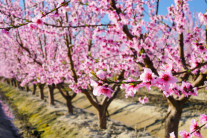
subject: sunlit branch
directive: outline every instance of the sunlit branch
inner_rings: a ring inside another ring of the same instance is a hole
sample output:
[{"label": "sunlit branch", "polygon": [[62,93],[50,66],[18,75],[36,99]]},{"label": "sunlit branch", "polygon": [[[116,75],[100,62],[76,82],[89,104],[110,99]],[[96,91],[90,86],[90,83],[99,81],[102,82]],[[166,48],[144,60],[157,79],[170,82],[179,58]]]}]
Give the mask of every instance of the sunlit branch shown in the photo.
[{"label": "sunlit branch", "polygon": [[115,24],[96,24],[92,25],[94,24],[90,25],[91,24],[87,25],[83,25],[71,26],[60,26],[52,24],[44,23],[45,25],[59,28],[78,28],[91,27],[95,27],[108,26],[115,26]]},{"label": "sunlit branch", "polygon": [[159,0],[157,0],[156,5],[156,15],[158,15],[159,5]]},{"label": "sunlit branch", "polygon": [[191,69],[185,70],[187,71],[178,72],[174,72],[173,75],[178,75],[189,72],[193,71],[206,65],[207,65],[207,62],[203,62],[205,63],[202,63],[195,67]]},{"label": "sunlit branch", "polygon": [[199,127],[190,133],[191,134],[192,134],[197,131],[198,131],[207,124],[207,123],[202,124],[204,125],[198,126]]}]

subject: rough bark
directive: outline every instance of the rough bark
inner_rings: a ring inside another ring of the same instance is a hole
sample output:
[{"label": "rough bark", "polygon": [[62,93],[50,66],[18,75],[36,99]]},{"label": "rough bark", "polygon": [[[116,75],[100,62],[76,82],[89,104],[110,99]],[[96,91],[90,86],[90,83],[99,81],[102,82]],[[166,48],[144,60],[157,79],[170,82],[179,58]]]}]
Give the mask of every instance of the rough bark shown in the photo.
[{"label": "rough bark", "polygon": [[64,89],[64,84],[62,83],[59,84],[57,84],[57,87],[60,93],[66,101],[66,104],[68,111],[69,114],[73,114],[74,112],[73,111],[73,107],[72,103],[73,97],[74,99],[77,94],[75,93],[74,92],[71,96],[68,90]]},{"label": "rough bark", "polygon": [[36,91],[36,84],[33,84],[33,90],[32,94],[35,95]]},{"label": "rough bark", "polygon": [[10,84],[10,82],[7,78],[6,81],[9,86]]},{"label": "rough bark", "polygon": [[71,97],[67,97],[66,99],[66,103],[68,111],[69,114],[73,114],[74,113],[73,110],[72,100]]},{"label": "rough bark", "polygon": [[49,100],[48,100],[50,105],[55,105],[54,102],[54,93],[55,85],[53,83],[52,85],[48,85],[49,91],[48,96]]},{"label": "rough bark", "polygon": [[28,85],[26,85],[26,91],[29,92],[30,90]]},{"label": "rough bark", "polygon": [[10,81],[12,86],[14,86],[14,82],[12,78]]},{"label": "rough bark", "polygon": [[93,97],[90,95],[89,91],[86,90],[82,92],[86,95],[86,96],[89,101],[96,109],[98,113],[98,120],[99,128],[104,129],[108,128],[107,127],[107,119],[106,115],[107,109],[107,101],[102,102],[102,104],[98,103],[99,102],[94,101]]},{"label": "rough bark", "polygon": [[40,90],[39,93],[39,98],[42,100],[44,100],[44,88],[45,84],[40,84],[38,85]]},{"label": "rough bark", "polygon": [[183,106],[185,102],[186,101],[180,101],[176,100],[172,97],[171,97],[167,99],[168,105],[168,114],[169,112],[168,116],[165,121],[165,138],[169,138],[170,136],[169,134],[172,132],[174,132],[176,137],[178,137],[178,133],[179,121],[180,121],[182,112]]},{"label": "rough bark", "polygon": [[[95,107],[98,112],[98,119],[99,127],[102,129],[106,129],[107,127],[107,117],[106,113],[110,114],[107,111],[108,108],[111,102],[115,99],[117,95],[120,90],[120,84],[114,84],[112,87],[113,90],[115,90],[112,95],[111,98],[106,97],[102,99],[101,103],[92,93],[92,89],[82,89],[82,91],[85,95],[91,104],[91,105]],[[122,71],[118,77],[118,80],[121,81],[124,79],[124,72],[125,72],[123,69]]]},{"label": "rough bark", "polygon": [[16,88],[17,86],[16,79],[13,79],[14,85]]},{"label": "rough bark", "polygon": [[102,129],[106,129],[107,127],[107,120],[106,111],[107,111],[104,105],[103,105],[99,107],[98,111],[98,115],[99,127]]}]

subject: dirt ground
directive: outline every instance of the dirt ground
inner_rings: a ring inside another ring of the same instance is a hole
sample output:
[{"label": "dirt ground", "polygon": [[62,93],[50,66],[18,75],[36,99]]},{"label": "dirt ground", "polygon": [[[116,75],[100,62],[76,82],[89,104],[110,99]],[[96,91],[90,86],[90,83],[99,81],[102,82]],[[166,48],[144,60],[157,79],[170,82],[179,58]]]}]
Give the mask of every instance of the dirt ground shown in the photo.
[{"label": "dirt ground", "polygon": [[[148,92],[144,89],[142,89],[134,96],[136,97],[125,99],[124,92],[120,92],[117,99],[113,101],[109,107],[109,112],[110,116],[109,119],[135,129],[138,132],[146,132],[153,136],[157,138],[164,138],[164,119],[167,113],[167,106],[166,99],[162,95],[157,89],[153,89],[153,90]],[[179,130],[185,130],[189,131],[189,127],[193,118],[199,121],[200,114],[207,114],[207,95],[205,90],[201,90],[198,97],[192,97],[184,106],[183,112],[180,123]],[[97,111],[90,104],[83,94],[78,94],[73,101],[73,105],[78,108],[82,109],[87,112],[97,114]],[[55,94],[55,99],[56,105],[65,105],[65,101],[58,91],[56,89]],[[146,95],[149,99],[149,103],[143,105],[138,102],[138,97]],[[207,130],[202,128],[201,133],[205,136],[207,136]],[[46,87],[45,93],[47,99],[48,90]],[[38,89],[37,91],[37,97],[38,95]]]},{"label": "dirt ground", "polygon": [[[144,131],[148,132],[153,136],[157,138],[164,138],[164,122],[163,118],[167,115],[167,106],[166,99],[162,95],[157,89],[153,89],[153,90],[148,92],[144,89],[141,89],[135,97],[126,99],[123,91],[118,95],[118,99],[114,100],[109,107],[110,119],[116,121],[120,122],[139,131]],[[206,91],[200,90],[198,97],[192,97],[184,106],[183,112],[180,123],[179,130],[185,130],[189,131],[190,124],[192,119],[199,121],[200,114],[207,114],[207,95]],[[96,110],[92,107],[84,95],[79,94],[73,101],[74,106],[96,114]],[[146,95],[149,99],[149,103],[143,105],[138,102],[138,97],[142,96]],[[57,102],[64,103],[64,100],[58,92],[55,93],[55,98]],[[201,132],[203,136],[207,136],[207,129],[202,129]]]},{"label": "dirt ground", "polygon": [[154,138],[150,134],[145,131],[136,131],[132,128],[115,121],[108,120],[108,128],[105,130],[99,129],[97,122],[97,116],[83,109],[77,108],[74,109],[75,113],[74,115],[70,115],[67,113],[67,109],[61,101],[57,101],[55,106],[49,106],[46,100],[41,100],[37,97],[32,95],[31,93],[27,93],[24,91],[19,91],[18,89],[8,86],[0,84],[0,93],[6,97],[15,113],[15,117],[14,122],[15,126],[19,129],[19,132],[23,138],[78,138],[82,137],[87,138],[129,138],[133,138],[137,137],[142,138]]},{"label": "dirt ground", "polygon": [[[163,118],[167,115],[167,106],[166,101],[162,95],[158,91],[144,92],[144,90],[139,92],[138,93],[135,97],[126,99],[125,100],[123,92],[119,95],[119,99],[114,100],[110,106],[109,107],[110,119],[118,121],[128,126],[132,127],[138,131],[144,131],[148,132],[153,136],[157,138],[163,138],[164,136],[164,122]],[[183,112],[180,123],[179,130],[185,130],[189,131],[190,124],[192,119],[196,119],[198,122],[200,114],[207,114],[207,96],[204,92],[200,92],[199,96],[197,97],[192,97],[191,100],[186,103],[184,107]],[[87,101],[84,96],[82,96],[78,95],[74,101],[74,105],[80,108],[81,108],[85,109],[94,113],[96,113],[95,109],[92,107],[90,105]],[[143,96],[145,95],[149,96],[148,97],[150,102],[144,105],[143,105],[138,102],[138,98],[139,96]],[[207,129],[202,129],[201,131],[202,135],[207,137]],[[61,97],[55,96],[57,97],[57,99]]]},{"label": "dirt ground", "polygon": [[[131,98],[125,99],[123,91],[118,95],[118,99],[114,100],[111,104],[109,108],[110,117],[108,118],[113,121],[108,123],[108,129],[105,131],[100,131],[96,129],[97,127],[97,119],[93,114],[97,113],[95,109],[90,104],[83,94],[78,94],[73,101],[73,105],[79,109],[74,110],[78,113],[74,116],[64,116],[60,119],[71,123],[82,130],[83,128],[80,126],[91,126],[86,130],[82,131],[90,134],[89,138],[90,137],[121,137],[125,138],[138,136],[139,138],[144,137],[148,138],[152,137],[159,138],[164,138],[164,122],[163,118],[167,115],[167,108],[166,99],[162,95],[156,88],[151,91],[147,93],[145,89],[141,89],[135,97]],[[183,112],[180,123],[179,130],[185,130],[189,131],[189,127],[193,118],[199,121],[199,114],[207,114],[207,96],[206,91],[201,90],[198,97],[191,97],[191,100],[186,103],[184,107]],[[55,94],[55,104],[54,108],[63,108],[64,112],[66,112],[65,101],[58,91],[56,89]],[[138,102],[138,97],[142,96],[146,95],[149,99],[149,103],[143,105]],[[38,99],[38,89],[35,97],[30,93],[32,92],[27,93],[23,91],[20,93],[26,93],[29,97],[33,97],[33,99]],[[45,92],[46,99],[43,103],[47,106],[47,98],[48,90],[46,87]],[[202,129],[201,132],[205,138],[207,135],[207,129]],[[80,125],[75,123],[80,122]],[[129,130],[132,128],[134,130]]]}]

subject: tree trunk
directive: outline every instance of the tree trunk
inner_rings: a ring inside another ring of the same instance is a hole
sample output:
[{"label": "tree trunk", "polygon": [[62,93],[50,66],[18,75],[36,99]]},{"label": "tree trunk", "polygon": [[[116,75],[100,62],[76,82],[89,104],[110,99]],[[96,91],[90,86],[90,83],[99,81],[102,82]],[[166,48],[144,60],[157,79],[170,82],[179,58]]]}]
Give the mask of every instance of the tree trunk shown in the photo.
[{"label": "tree trunk", "polygon": [[66,101],[67,109],[68,107],[68,112],[69,114],[73,114],[73,108],[72,101],[71,97],[67,97]]},{"label": "tree trunk", "polygon": [[35,95],[36,91],[36,84],[33,84],[33,90],[32,94]]},{"label": "tree trunk", "polygon": [[17,81],[17,86],[20,90],[24,90],[24,88],[20,86],[21,82]]},{"label": "tree trunk", "polygon": [[48,96],[49,100],[49,104],[52,105],[54,105],[54,91],[55,87],[53,83],[52,85],[48,85],[49,91]]},{"label": "tree trunk", "polygon": [[102,104],[98,110],[98,117],[99,127],[102,129],[106,129],[107,127],[107,122],[106,111],[107,111],[104,107]]},{"label": "tree trunk", "polygon": [[16,87],[17,87],[17,83],[15,79],[13,79],[14,85]]},{"label": "tree trunk", "polygon": [[64,90],[64,86],[63,83],[58,84],[56,85],[60,93],[66,101],[66,105],[68,109],[68,113],[71,114],[73,114],[73,110],[72,99],[76,97],[75,96],[78,94],[74,93],[72,94],[74,95],[70,95],[69,91],[68,90]]},{"label": "tree trunk", "polygon": [[17,85],[18,89],[22,89],[21,88],[19,81],[17,81]]},{"label": "tree trunk", "polygon": [[168,114],[169,112],[167,119],[166,117],[165,126],[165,138],[169,138],[170,136],[169,134],[172,132],[174,132],[176,137],[178,137],[178,132],[179,122],[181,118],[182,111],[184,102],[180,101],[177,101],[171,97],[171,100],[167,99],[168,101]]},{"label": "tree trunk", "polygon": [[86,96],[90,103],[97,109],[98,113],[98,122],[99,128],[104,129],[108,128],[107,127],[107,118],[106,116],[107,108],[111,101],[109,103],[108,98],[103,101],[102,104],[99,104],[97,101],[97,100],[98,99],[94,100],[95,98],[93,99],[88,90],[82,90],[82,91]]},{"label": "tree trunk", "polygon": [[11,85],[14,86],[14,83],[13,78],[9,81],[11,81]]},{"label": "tree trunk", "polygon": [[39,84],[39,90],[40,88],[39,97],[41,100],[44,100],[44,88],[45,84]]},{"label": "tree trunk", "polygon": [[26,85],[26,91],[29,92],[30,90],[28,85]]},{"label": "tree trunk", "polygon": [[6,79],[7,84],[10,85],[10,83],[9,79]]}]

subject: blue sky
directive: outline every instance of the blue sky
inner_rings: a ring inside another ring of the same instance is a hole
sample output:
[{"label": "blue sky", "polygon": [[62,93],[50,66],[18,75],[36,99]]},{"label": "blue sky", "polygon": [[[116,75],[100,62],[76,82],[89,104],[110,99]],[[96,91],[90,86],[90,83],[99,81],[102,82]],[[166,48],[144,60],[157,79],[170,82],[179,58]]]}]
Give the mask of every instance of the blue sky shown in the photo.
[{"label": "blue sky", "polygon": [[[194,0],[187,2],[189,3],[189,7],[192,13],[197,13],[202,12],[200,13],[205,13],[207,9],[207,2],[206,4],[205,0]],[[166,15],[167,13],[167,7],[171,6],[173,4],[174,6],[174,0],[160,0],[159,8],[159,12],[158,14],[162,15]],[[105,23],[107,24],[109,21],[108,16],[105,16],[102,20],[102,21],[100,22]],[[147,15],[145,16],[145,20],[148,20],[148,17],[146,17]]]},{"label": "blue sky", "polygon": [[[205,0],[193,0],[189,2],[189,5],[192,12],[194,11],[195,12],[200,12],[204,13],[207,8],[207,2],[206,4]],[[167,7],[168,7],[175,2],[173,1],[175,0],[160,0],[160,9],[159,7],[160,14],[165,14],[167,11]],[[23,7],[23,0],[20,0],[20,3]],[[26,1],[28,0],[24,0]]]},{"label": "blue sky", "polygon": [[[200,12],[205,13],[205,12],[207,8],[207,2],[206,4],[205,0],[193,0],[188,2],[189,4],[189,5],[191,12]],[[174,4],[174,0],[160,0],[160,3],[159,14],[163,14],[163,15],[167,13],[167,7],[168,7],[172,4]]]},{"label": "blue sky", "polygon": [[[206,4],[205,0],[191,0],[193,1],[189,1],[189,6],[192,13],[198,13],[200,12],[205,13],[207,9],[207,2]],[[174,4],[174,0],[160,0],[159,10],[159,14],[164,15],[167,13],[167,7],[168,7],[173,4]],[[102,23],[108,23],[109,20],[107,16],[106,16],[102,19]],[[23,8],[23,0],[20,0],[20,4]],[[26,1],[28,0],[24,0]]]}]

